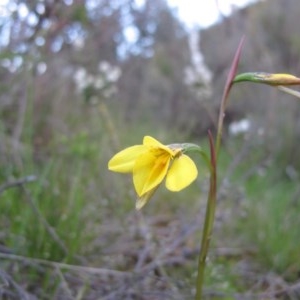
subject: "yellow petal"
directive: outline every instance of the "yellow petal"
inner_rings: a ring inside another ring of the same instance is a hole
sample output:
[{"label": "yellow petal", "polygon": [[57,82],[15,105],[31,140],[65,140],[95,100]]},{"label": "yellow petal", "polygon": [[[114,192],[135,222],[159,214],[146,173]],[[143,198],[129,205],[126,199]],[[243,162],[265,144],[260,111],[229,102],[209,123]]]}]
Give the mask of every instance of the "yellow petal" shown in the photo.
[{"label": "yellow petal", "polygon": [[144,136],[143,140],[143,144],[149,146],[154,146],[156,147],[165,146],[159,142],[159,141],[154,138],[150,136]]},{"label": "yellow petal", "polygon": [[138,156],[139,156],[149,149],[143,145],[137,145],[125,149],[121,151],[111,158],[111,159],[108,163],[108,169],[112,171],[124,173],[131,172],[133,171],[133,167]]},{"label": "yellow petal", "polygon": [[196,178],[198,174],[197,168],[194,162],[188,156],[183,154],[184,155],[182,155],[175,159],[171,166],[166,178],[166,187],[171,191],[179,191],[183,189],[192,183]]},{"label": "yellow petal", "polygon": [[174,151],[173,151],[168,147],[164,145],[154,138],[150,136],[145,136],[143,140],[143,145],[147,146],[161,149],[167,152],[171,155],[174,156]]},{"label": "yellow petal", "polygon": [[133,179],[135,188],[138,195],[140,197],[154,188],[160,184],[163,180],[167,173],[171,157],[168,153],[159,149],[156,151],[152,150],[145,153],[139,156],[136,161],[133,170]]}]

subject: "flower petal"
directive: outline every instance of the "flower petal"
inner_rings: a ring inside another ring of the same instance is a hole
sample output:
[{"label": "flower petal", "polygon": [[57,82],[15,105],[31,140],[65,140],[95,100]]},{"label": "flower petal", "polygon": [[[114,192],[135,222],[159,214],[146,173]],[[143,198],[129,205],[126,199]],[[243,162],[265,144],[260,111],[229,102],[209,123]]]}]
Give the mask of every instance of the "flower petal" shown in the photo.
[{"label": "flower petal", "polygon": [[192,183],[196,178],[198,174],[197,168],[195,164],[191,158],[184,154],[175,159],[170,168],[166,178],[166,187],[171,191],[179,191],[183,189]]},{"label": "flower petal", "polygon": [[159,142],[159,141],[154,138],[150,136],[144,136],[143,141],[143,145],[152,146],[159,147],[161,146],[165,146]]},{"label": "flower petal", "polygon": [[139,156],[136,161],[133,170],[133,179],[135,188],[137,193],[139,197],[141,197],[148,192],[160,184],[163,180],[167,173],[171,157],[168,152],[161,151],[161,149],[156,150],[152,149],[152,150],[145,153]]},{"label": "flower petal", "polygon": [[150,147],[158,148],[163,150],[167,152],[172,156],[174,156],[174,151],[172,150],[168,147],[164,145],[154,138],[150,136],[145,136],[143,140],[143,145]]},{"label": "flower petal", "polygon": [[124,173],[131,172],[133,171],[133,167],[137,158],[148,150],[148,147],[147,147],[143,145],[134,145],[136,146],[129,147],[119,152],[114,156],[112,157],[108,163],[108,169],[112,171]]}]

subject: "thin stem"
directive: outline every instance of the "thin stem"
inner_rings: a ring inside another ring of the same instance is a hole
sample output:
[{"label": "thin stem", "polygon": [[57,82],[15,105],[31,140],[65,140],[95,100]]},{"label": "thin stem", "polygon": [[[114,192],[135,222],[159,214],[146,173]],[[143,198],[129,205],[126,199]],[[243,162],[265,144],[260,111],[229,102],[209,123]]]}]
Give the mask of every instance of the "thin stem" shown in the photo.
[{"label": "thin stem", "polygon": [[225,115],[226,103],[226,89],[228,88],[226,84],[224,91],[221,103],[220,110],[219,114],[217,131],[216,142],[216,151],[218,157],[221,142],[223,131],[223,127]]},{"label": "thin stem", "polygon": [[216,140],[216,146],[214,146],[213,139],[211,134],[209,131],[210,157],[210,185],[207,203],[204,226],[203,229],[201,245],[199,256],[198,265],[198,272],[196,282],[196,291],[195,300],[201,300],[204,281],[204,273],[206,265],[206,259],[208,252],[212,234],[213,227],[215,216],[216,205],[217,189],[217,161],[219,153],[221,143],[225,113],[226,108],[230,91],[233,84],[233,80],[235,77],[238,64],[244,40],[244,38],[242,38],[237,49],[227,78],[222,97],[220,107]]},{"label": "thin stem", "polygon": [[299,100],[300,96],[300,92],[286,87],[284,86],[278,86],[277,88],[282,91],[287,93],[298,98]]},{"label": "thin stem", "polygon": [[202,292],[204,281],[204,273],[206,265],[206,259],[209,248],[212,232],[215,214],[216,205],[217,183],[217,174],[216,155],[212,137],[209,131],[210,153],[211,170],[210,177],[210,186],[207,203],[205,218],[205,220],[202,237],[201,246],[198,263],[198,272],[196,282],[196,291],[195,300],[202,300]]},{"label": "thin stem", "polygon": [[227,106],[229,93],[233,84],[233,80],[235,77],[242,48],[244,41],[244,37],[243,37],[240,42],[237,49],[233,60],[231,66],[226,82],[223,93],[221,101],[219,114],[217,132],[215,150],[216,148],[216,156],[218,157],[222,137],[224,120],[225,116],[225,111]]}]

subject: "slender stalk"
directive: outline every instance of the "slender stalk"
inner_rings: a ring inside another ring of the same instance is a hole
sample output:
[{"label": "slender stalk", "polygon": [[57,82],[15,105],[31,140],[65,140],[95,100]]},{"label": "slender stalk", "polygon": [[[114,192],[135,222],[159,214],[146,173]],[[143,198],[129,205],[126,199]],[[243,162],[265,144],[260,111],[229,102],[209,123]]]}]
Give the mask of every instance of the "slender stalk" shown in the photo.
[{"label": "slender stalk", "polygon": [[216,146],[214,146],[213,139],[211,134],[209,131],[210,155],[210,185],[207,203],[205,218],[202,236],[201,246],[199,255],[198,266],[198,272],[196,282],[196,291],[195,300],[201,300],[204,281],[204,275],[206,264],[206,259],[208,252],[212,234],[213,227],[215,216],[216,205],[217,187],[217,161],[221,143],[225,113],[227,105],[229,93],[233,84],[233,80],[235,77],[238,64],[244,39],[242,38],[237,49],[233,60],[231,66],[224,89],[221,101],[219,115],[217,131],[216,142]]},{"label": "slender stalk", "polygon": [[286,87],[284,86],[278,86],[277,88],[282,91],[287,93],[298,98],[300,98],[300,92]]},{"label": "slender stalk", "polygon": [[198,272],[196,282],[196,291],[195,300],[202,300],[202,292],[204,280],[204,273],[206,265],[206,259],[208,251],[211,238],[214,220],[215,214],[216,203],[217,181],[217,172],[216,155],[212,136],[209,131],[210,153],[211,170],[210,177],[210,185],[207,203],[206,211],[205,220],[202,237],[201,246],[198,263]]},{"label": "slender stalk", "polygon": [[242,48],[244,41],[244,37],[243,37],[240,42],[237,49],[233,60],[231,66],[226,82],[223,93],[221,101],[219,114],[217,131],[216,144],[215,148],[216,150],[216,156],[218,157],[221,141],[222,137],[224,120],[225,116],[225,113],[227,105],[229,93],[233,84],[233,80],[235,77],[239,60]]}]

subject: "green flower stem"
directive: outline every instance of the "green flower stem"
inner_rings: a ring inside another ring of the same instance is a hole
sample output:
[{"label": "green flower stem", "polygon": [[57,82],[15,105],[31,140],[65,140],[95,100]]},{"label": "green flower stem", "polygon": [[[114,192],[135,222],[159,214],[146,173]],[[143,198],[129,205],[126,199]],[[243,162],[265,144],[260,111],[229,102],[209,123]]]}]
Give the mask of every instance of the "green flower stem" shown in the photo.
[{"label": "green flower stem", "polygon": [[202,292],[204,281],[204,273],[206,265],[206,259],[209,248],[213,227],[214,222],[216,205],[217,185],[217,172],[216,155],[212,137],[209,132],[210,150],[210,166],[211,164],[210,173],[210,185],[206,209],[205,220],[202,237],[201,246],[198,263],[198,272],[196,282],[196,291],[195,300],[202,300]]},{"label": "green flower stem", "polygon": [[217,189],[217,161],[219,153],[221,143],[225,113],[227,105],[229,93],[234,82],[233,81],[235,77],[242,48],[244,42],[244,38],[242,38],[237,49],[227,78],[222,97],[220,107],[217,131],[216,142],[216,146],[214,146],[213,139],[211,134],[209,131],[210,155],[210,185],[207,203],[204,226],[203,229],[201,245],[198,262],[198,272],[196,282],[196,291],[195,300],[202,300],[202,293],[204,282],[204,273],[206,265],[206,259],[208,252],[212,234],[213,227],[215,216],[216,205]]},{"label": "green flower stem", "polygon": [[231,65],[230,69],[225,85],[221,101],[219,114],[217,131],[216,144],[215,148],[216,156],[218,157],[222,136],[223,130],[223,126],[225,115],[226,108],[228,103],[228,97],[231,89],[234,83],[234,78],[235,80],[238,65],[244,41],[244,36],[240,41]]}]

